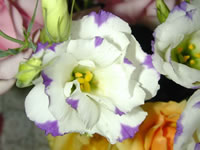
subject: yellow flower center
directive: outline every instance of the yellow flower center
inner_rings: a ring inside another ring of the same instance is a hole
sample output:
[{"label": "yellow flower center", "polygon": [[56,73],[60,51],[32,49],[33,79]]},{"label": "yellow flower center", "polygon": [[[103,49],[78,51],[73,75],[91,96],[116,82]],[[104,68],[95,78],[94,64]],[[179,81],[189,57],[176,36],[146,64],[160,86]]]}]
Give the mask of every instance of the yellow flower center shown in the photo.
[{"label": "yellow flower center", "polygon": [[186,40],[184,41],[177,46],[174,50],[173,52],[172,50],[172,59],[178,62],[185,64],[189,66],[200,70],[200,48],[199,50],[198,45],[196,45],[193,43],[189,41]]},{"label": "yellow flower center", "polygon": [[77,78],[77,80],[80,84],[81,91],[85,92],[89,92],[91,91],[91,87],[92,81],[94,76],[92,72],[87,70],[85,73],[75,72],[74,75],[76,80]]}]

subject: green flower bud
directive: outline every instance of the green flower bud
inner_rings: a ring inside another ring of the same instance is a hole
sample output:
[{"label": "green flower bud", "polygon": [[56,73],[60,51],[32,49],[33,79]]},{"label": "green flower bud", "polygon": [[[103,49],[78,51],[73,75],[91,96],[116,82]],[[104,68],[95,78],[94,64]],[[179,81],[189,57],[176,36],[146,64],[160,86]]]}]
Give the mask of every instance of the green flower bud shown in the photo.
[{"label": "green flower bud", "polygon": [[24,88],[22,87],[27,87],[31,85],[32,85],[32,81],[38,76],[41,70],[42,62],[42,60],[41,59],[32,57],[33,58],[31,58],[27,61],[23,63],[20,64],[18,73],[16,79],[17,77],[17,81],[16,83],[17,87]]},{"label": "green flower bud", "polygon": [[47,42],[51,43],[56,42],[56,43],[61,42],[67,40],[69,33],[70,21],[70,17],[69,17],[67,1],[65,0],[42,0],[42,4],[44,23],[45,21],[45,27],[42,31],[40,36],[40,40],[44,43]]},{"label": "green flower bud", "polygon": [[158,19],[160,22],[161,23],[165,22],[165,20],[166,20],[168,16],[170,11],[168,7],[163,0],[156,0],[157,15]]}]

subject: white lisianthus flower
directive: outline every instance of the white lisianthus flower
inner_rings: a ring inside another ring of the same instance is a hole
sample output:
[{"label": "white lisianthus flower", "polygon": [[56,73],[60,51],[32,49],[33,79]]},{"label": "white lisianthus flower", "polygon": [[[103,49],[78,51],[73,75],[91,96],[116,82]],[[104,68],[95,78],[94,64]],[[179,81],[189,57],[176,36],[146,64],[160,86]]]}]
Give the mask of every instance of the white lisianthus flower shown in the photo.
[{"label": "white lisianthus flower", "polygon": [[38,127],[46,131],[46,134],[50,133],[54,136],[61,135],[72,132],[88,133],[89,134],[98,133],[106,137],[112,143],[126,139],[133,136],[138,131],[138,127],[145,118],[146,114],[139,106],[144,103],[144,100],[150,98],[155,95],[159,87],[158,83],[159,75],[152,65],[151,57],[143,52],[139,44],[131,34],[130,28],[126,22],[108,12],[101,11],[97,14],[93,12],[80,20],[72,22],[71,35],[70,40],[59,44],[55,44],[50,47],[46,44],[39,44],[36,52],[32,57],[38,58],[43,56],[42,62],[45,67],[41,73],[41,77],[34,81],[35,86],[30,92],[26,98],[25,103],[25,107],[27,115]]},{"label": "white lisianthus flower", "polygon": [[200,90],[197,90],[189,99],[186,106],[179,119],[177,122],[177,127],[175,136],[174,141],[174,150],[199,150],[200,148],[200,121],[199,117],[200,113]]},{"label": "white lisianthus flower", "polygon": [[153,47],[154,51],[153,60],[153,64],[158,71],[160,73],[171,79],[178,84],[188,88],[199,88],[200,86],[200,38],[200,0],[194,0],[189,4],[183,1],[180,5],[175,7],[169,15],[166,21],[162,24],[157,27],[154,33],[155,41]]}]

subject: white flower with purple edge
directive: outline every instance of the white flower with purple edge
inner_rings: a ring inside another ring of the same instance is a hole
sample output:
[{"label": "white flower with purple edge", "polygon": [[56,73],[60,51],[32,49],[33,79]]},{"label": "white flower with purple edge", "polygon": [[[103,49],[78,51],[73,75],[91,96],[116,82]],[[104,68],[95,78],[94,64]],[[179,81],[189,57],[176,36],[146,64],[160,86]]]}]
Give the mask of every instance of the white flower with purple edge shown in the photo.
[{"label": "white flower with purple edge", "polygon": [[200,121],[199,117],[200,113],[200,90],[197,90],[189,99],[186,106],[179,119],[177,122],[177,127],[175,136],[174,141],[174,149],[177,150],[199,150],[200,148]]},{"label": "white flower with purple edge", "polygon": [[159,88],[158,81],[160,77],[152,65],[151,57],[143,52],[139,44],[131,34],[131,30],[127,23],[110,13],[101,10],[97,15],[94,11],[80,20],[72,22],[71,35],[68,41],[48,47],[48,44],[39,44],[36,53],[31,57],[39,57],[43,56],[43,66],[47,65],[41,73],[41,77],[34,81],[35,86],[26,97],[25,104],[26,113],[30,120],[34,121],[38,127],[46,131],[46,134],[50,133],[54,136],[61,135],[72,132],[88,133],[89,134],[98,133],[106,137],[112,144],[118,141],[122,141],[133,136],[138,131],[138,127],[145,118],[146,114],[139,106],[145,103],[144,101],[154,96]]},{"label": "white flower with purple edge", "polygon": [[200,21],[199,23],[200,15],[200,4],[198,0],[193,0],[190,4],[183,2],[178,6],[175,7],[169,15],[166,21],[155,29],[154,35],[155,39],[153,46],[154,53],[153,58],[153,64],[158,72],[164,75],[178,84],[188,88],[200,88],[200,46],[199,42],[200,38]]}]

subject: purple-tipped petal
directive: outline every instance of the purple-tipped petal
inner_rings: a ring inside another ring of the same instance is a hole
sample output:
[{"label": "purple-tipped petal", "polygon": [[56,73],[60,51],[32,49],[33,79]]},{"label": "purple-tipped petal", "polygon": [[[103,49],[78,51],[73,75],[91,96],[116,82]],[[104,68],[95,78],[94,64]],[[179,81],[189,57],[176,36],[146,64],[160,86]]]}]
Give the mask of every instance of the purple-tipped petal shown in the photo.
[{"label": "purple-tipped petal", "polygon": [[186,17],[187,17],[192,20],[193,19],[193,15],[196,10],[194,9],[186,12]]},{"label": "purple-tipped petal", "polygon": [[197,143],[195,146],[194,150],[200,150],[200,143]]},{"label": "purple-tipped petal", "polygon": [[98,36],[96,36],[95,39],[95,47],[97,47],[102,44],[102,43],[104,39]]},{"label": "purple-tipped petal", "polygon": [[200,108],[200,101],[196,103],[193,105],[193,108]]},{"label": "purple-tipped petal", "polygon": [[90,16],[94,16],[95,20],[95,22],[98,26],[99,28],[103,23],[107,22],[107,21],[109,18],[115,16],[113,14],[102,10],[98,13],[94,12],[92,12],[88,15]]},{"label": "purple-tipped petal", "polygon": [[43,43],[39,43],[37,44],[37,48],[35,52],[35,54],[41,51],[42,50],[43,50],[48,46],[48,42],[44,43],[43,45]]},{"label": "purple-tipped petal", "polygon": [[79,101],[79,100],[72,99],[68,98],[67,100],[66,98],[66,102],[74,109],[77,110],[78,105]]},{"label": "purple-tipped petal", "polygon": [[47,48],[51,50],[54,52],[55,52],[55,47],[61,43],[54,43],[49,47]]},{"label": "purple-tipped petal", "polygon": [[172,12],[177,11],[186,11],[187,9],[187,2],[183,1],[179,6],[175,6],[172,11]]},{"label": "purple-tipped petal", "polygon": [[152,63],[152,56],[151,55],[147,55],[144,62],[143,61],[143,65],[147,66],[149,69],[154,68],[153,64]]},{"label": "purple-tipped petal", "polygon": [[116,107],[115,110],[115,114],[117,114],[121,116],[125,114],[124,112],[120,111],[120,109]]},{"label": "purple-tipped petal", "polygon": [[177,124],[175,138],[174,139],[174,143],[176,143],[179,136],[181,136],[181,135],[183,132],[183,128],[182,121],[183,115],[181,115],[179,119],[179,121],[178,119],[176,126]]},{"label": "purple-tipped petal", "polygon": [[45,86],[46,89],[51,83],[52,81],[52,79],[50,78],[42,71],[41,75],[43,79],[43,83]]},{"label": "purple-tipped petal", "polygon": [[58,122],[56,121],[48,121],[45,123],[35,123],[37,127],[43,130],[45,130],[45,133],[46,135],[51,134],[53,136],[58,136],[62,134],[59,133],[58,126]]},{"label": "purple-tipped petal", "polygon": [[127,125],[121,124],[121,132],[122,138],[117,140],[120,142],[121,142],[126,139],[131,138],[133,138],[136,133],[138,132],[139,128],[139,126],[133,127]]}]

